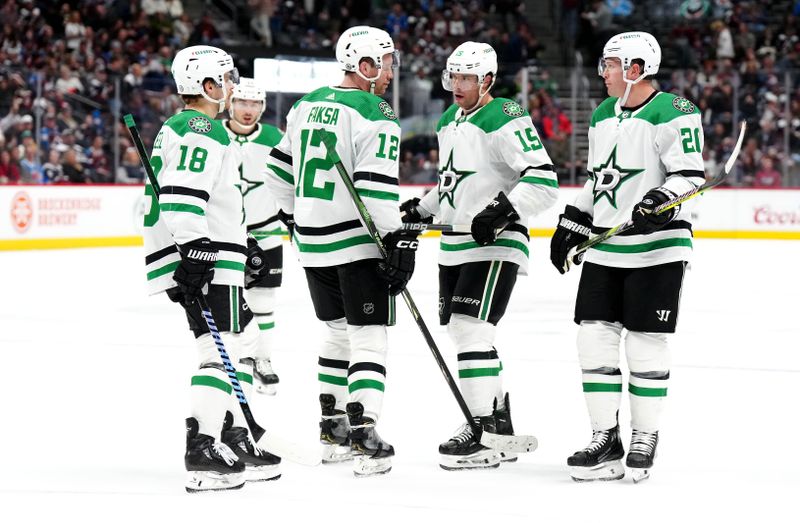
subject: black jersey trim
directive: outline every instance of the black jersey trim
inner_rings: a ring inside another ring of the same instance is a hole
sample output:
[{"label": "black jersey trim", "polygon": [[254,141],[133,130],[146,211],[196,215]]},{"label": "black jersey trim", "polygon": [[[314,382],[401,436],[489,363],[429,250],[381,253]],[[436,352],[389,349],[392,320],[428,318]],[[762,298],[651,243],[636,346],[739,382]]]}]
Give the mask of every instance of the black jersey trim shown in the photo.
[{"label": "black jersey trim", "polygon": [[173,245],[164,248],[157,251],[146,256],[145,261],[146,265],[150,264],[174,253],[178,253],[177,246]]},{"label": "black jersey trim", "polygon": [[280,161],[291,166],[292,164],[292,157],[289,155],[281,151],[277,147],[273,147],[269,155]]},{"label": "black jersey trim", "polygon": [[359,362],[350,366],[348,372],[348,376],[352,375],[357,372],[364,371],[369,371],[379,373],[386,377],[386,371],[385,367],[379,364],[372,362]]},{"label": "black jersey trim", "polygon": [[353,182],[364,181],[375,182],[398,186],[399,184],[398,179],[393,177],[376,173],[370,172],[356,172],[353,176]]},{"label": "black jersey trim", "polygon": [[279,221],[278,215],[276,214],[264,221],[253,224],[247,226],[247,231],[256,230],[254,229],[259,229],[275,222]]},{"label": "black jersey trim", "polygon": [[556,172],[554,165],[550,164],[544,164],[537,166],[528,166],[520,173],[520,177],[524,177],[527,172],[531,170],[548,171]]},{"label": "black jersey trim", "polygon": [[698,170],[678,170],[680,171],[669,172],[665,175],[668,177],[671,176],[676,175],[684,177],[696,177],[705,178],[705,172]]},{"label": "black jersey trim", "polygon": [[649,103],[660,91],[656,90],[644,101],[640,104],[636,106],[632,107],[620,106],[620,110],[634,112],[640,109]]},{"label": "black jersey trim", "polygon": [[168,194],[188,196],[194,197],[203,200],[207,202],[210,197],[208,192],[204,191],[181,186],[162,186],[160,193],[161,195]]},{"label": "black jersey trim", "polygon": [[[524,226],[518,223],[512,223],[507,226],[502,232],[515,232],[519,233],[523,235],[529,240],[529,233],[528,229]],[[444,236],[468,236],[472,233],[468,233],[448,232],[446,231],[441,233]]]},{"label": "black jersey trim", "polygon": [[214,247],[220,250],[235,252],[242,254],[246,254],[247,250],[246,246],[228,242],[221,242],[215,241],[211,243]]},{"label": "black jersey trim", "polygon": [[[688,229],[691,233],[692,229],[692,225],[690,222],[683,220],[677,220],[667,224],[658,231]],[[609,230],[609,228],[591,226],[591,230],[593,234],[601,234]],[[633,228],[624,232],[617,234],[617,236],[634,236],[639,234]]]},{"label": "black jersey trim", "polygon": [[322,227],[314,227],[295,225],[295,232],[307,236],[322,236],[346,231],[362,227],[362,223],[357,219]]}]

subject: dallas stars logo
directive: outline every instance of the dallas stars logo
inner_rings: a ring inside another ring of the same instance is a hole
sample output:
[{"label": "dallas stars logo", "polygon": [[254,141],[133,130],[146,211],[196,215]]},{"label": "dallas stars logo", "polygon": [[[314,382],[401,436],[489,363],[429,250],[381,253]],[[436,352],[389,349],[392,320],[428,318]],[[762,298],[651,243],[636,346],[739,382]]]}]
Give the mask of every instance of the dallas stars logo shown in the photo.
[{"label": "dallas stars logo", "polygon": [[245,177],[243,173],[243,164],[240,164],[239,169],[241,181],[243,182],[239,187],[243,197],[244,197],[251,191],[259,187],[265,183],[263,181],[259,181],[251,180]]},{"label": "dallas stars logo", "polygon": [[454,201],[455,192],[460,182],[470,175],[474,174],[477,171],[459,171],[453,164],[453,149],[451,149],[447,162],[439,171],[439,202],[447,200],[451,207],[455,208]]},{"label": "dallas stars logo", "polygon": [[612,207],[617,208],[616,197],[617,191],[622,184],[630,179],[643,172],[645,169],[626,169],[619,166],[616,159],[617,151],[617,147],[615,146],[605,163],[593,168],[594,178],[594,203],[597,203],[601,198],[606,197]]}]

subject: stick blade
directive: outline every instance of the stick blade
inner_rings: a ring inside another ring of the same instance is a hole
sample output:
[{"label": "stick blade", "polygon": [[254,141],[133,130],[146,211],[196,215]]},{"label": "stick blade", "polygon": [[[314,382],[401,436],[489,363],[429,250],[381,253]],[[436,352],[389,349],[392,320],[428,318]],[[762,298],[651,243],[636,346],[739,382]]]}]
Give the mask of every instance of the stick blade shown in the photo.
[{"label": "stick blade", "polygon": [[538,447],[538,441],[535,436],[525,435],[505,435],[495,434],[483,431],[480,441],[483,446],[504,452],[523,453],[529,453],[535,451]]},{"label": "stick blade", "polygon": [[741,122],[740,132],[736,144],[728,160],[725,165],[725,172],[728,173],[730,172],[737,159],[742,145],[746,130],[746,121]]},{"label": "stick blade", "polygon": [[318,466],[321,462],[321,450],[316,446],[312,447],[295,443],[287,440],[271,432],[268,432],[256,440],[256,444],[261,448],[288,461],[306,466]]}]

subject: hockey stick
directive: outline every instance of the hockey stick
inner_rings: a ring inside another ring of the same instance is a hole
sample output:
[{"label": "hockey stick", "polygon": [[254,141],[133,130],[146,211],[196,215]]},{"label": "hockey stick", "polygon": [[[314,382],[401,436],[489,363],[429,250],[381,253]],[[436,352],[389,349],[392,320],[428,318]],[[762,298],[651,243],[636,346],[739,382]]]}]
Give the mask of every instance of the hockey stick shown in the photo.
[{"label": "hockey stick", "polygon": [[[537,439],[533,436],[515,435],[502,435],[481,431],[471,414],[462,395],[447,366],[408,289],[402,291],[403,297],[412,315],[428,345],[448,385],[468,423],[475,434],[481,433],[481,444],[494,450],[521,453],[534,451],[538,445]],[[386,260],[388,256],[387,251],[379,232],[370,214],[357,191],[335,148],[336,144],[335,135],[319,128],[327,153],[327,158],[334,164],[348,191],[367,230],[378,248],[382,258]]]},{"label": "hockey stick", "polygon": [[[742,121],[740,132],[735,146],[729,158],[724,165],[713,178],[707,181],[700,186],[663,203],[654,209],[654,214],[660,214],[681,204],[719,185],[726,179],[738,157],[746,130],[746,122]],[[568,270],[574,256],[579,255],[596,245],[603,242],[632,228],[633,224],[632,219],[624,223],[614,227],[575,246],[568,252],[564,268]]]},{"label": "hockey stick", "polygon": [[423,232],[427,230],[460,233],[471,233],[471,226],[469,225],[430,224],[421,223],[402,223],[402,230],[407,230]]},{"label": "hockey stick", "polygon": [[[264,448],[269,452],[297,463],[310,466],[318,465],[321,461],[319,453],[314,454],[296,451],[291,444],[271,434],[267,435],[265,430],[256,421],[236,374],[236,370],[227,352],[205,296],[200,294],[198,301],[204,319],[213,338],[231,385],[236,394],[241,409],[253,439],[260,448]],[[132,138],[149,181],[157,198],[160,194],[160,187],[149,161],[148,156],[132,115],[127,113],[124,117],[124,122]]]}]

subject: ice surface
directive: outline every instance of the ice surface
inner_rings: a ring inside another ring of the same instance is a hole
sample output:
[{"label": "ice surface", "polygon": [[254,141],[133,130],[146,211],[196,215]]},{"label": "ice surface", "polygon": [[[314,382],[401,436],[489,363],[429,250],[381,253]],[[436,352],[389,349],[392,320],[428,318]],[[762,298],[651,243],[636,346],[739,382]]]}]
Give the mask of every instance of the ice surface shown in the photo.
[{"label": "ice surface", "polygon": [[[799,241],[696,240],[694,264],[685,281],[678,333],[672,340],[673,366],[657,461],[650,480],[634,486],[630,479],[604,484],[574,484],[568,477],[565,458],[590,440],[574,343],[577,327],[570,321],[579,271],[561,277],[548,263],[548,240],[533,239],[531,276],[520,278],[508,312],[498,330],[497,347],[504,363],[504,384],[511,394],[515,429],[539,437],[539,450],[497,470],[449,473],[438,468],[437,448],[462,422],[461,415],[423,339],[402,301],[398,301],[398,326],[391,329],[386,395],[380,432],[397,450],[390,475],[355,480],[348,465],[307,468],[285,462],[280,481],[247,485],[240,491],[189,496],[183,489],[184,420],[188,411],[188,384],[195,360],[193,341],[180,309],[164,296],[145,296],[143,252],[141,248],[122,248],[11,252],[0,253],[0,345],[2,352],[0,455],[0,520],[5,521],[48,521],[58,517],[86,521],[233,521],[455,521],[677,521],[796,521],[800,463],[800,320]],[[318,434],[317,347],[325,330],[313,315],[302,272],[289,251],[280,293],[273,364],[281,379],[277,397],[253,397],[255,415],[265,428],[313,446]],[[454,350],[437,320],[436,239],[423,240],[411,291],[449,364],[455,364]],[[626,447],[629,436],[627,401],[624,397],[621,420]]]}]

